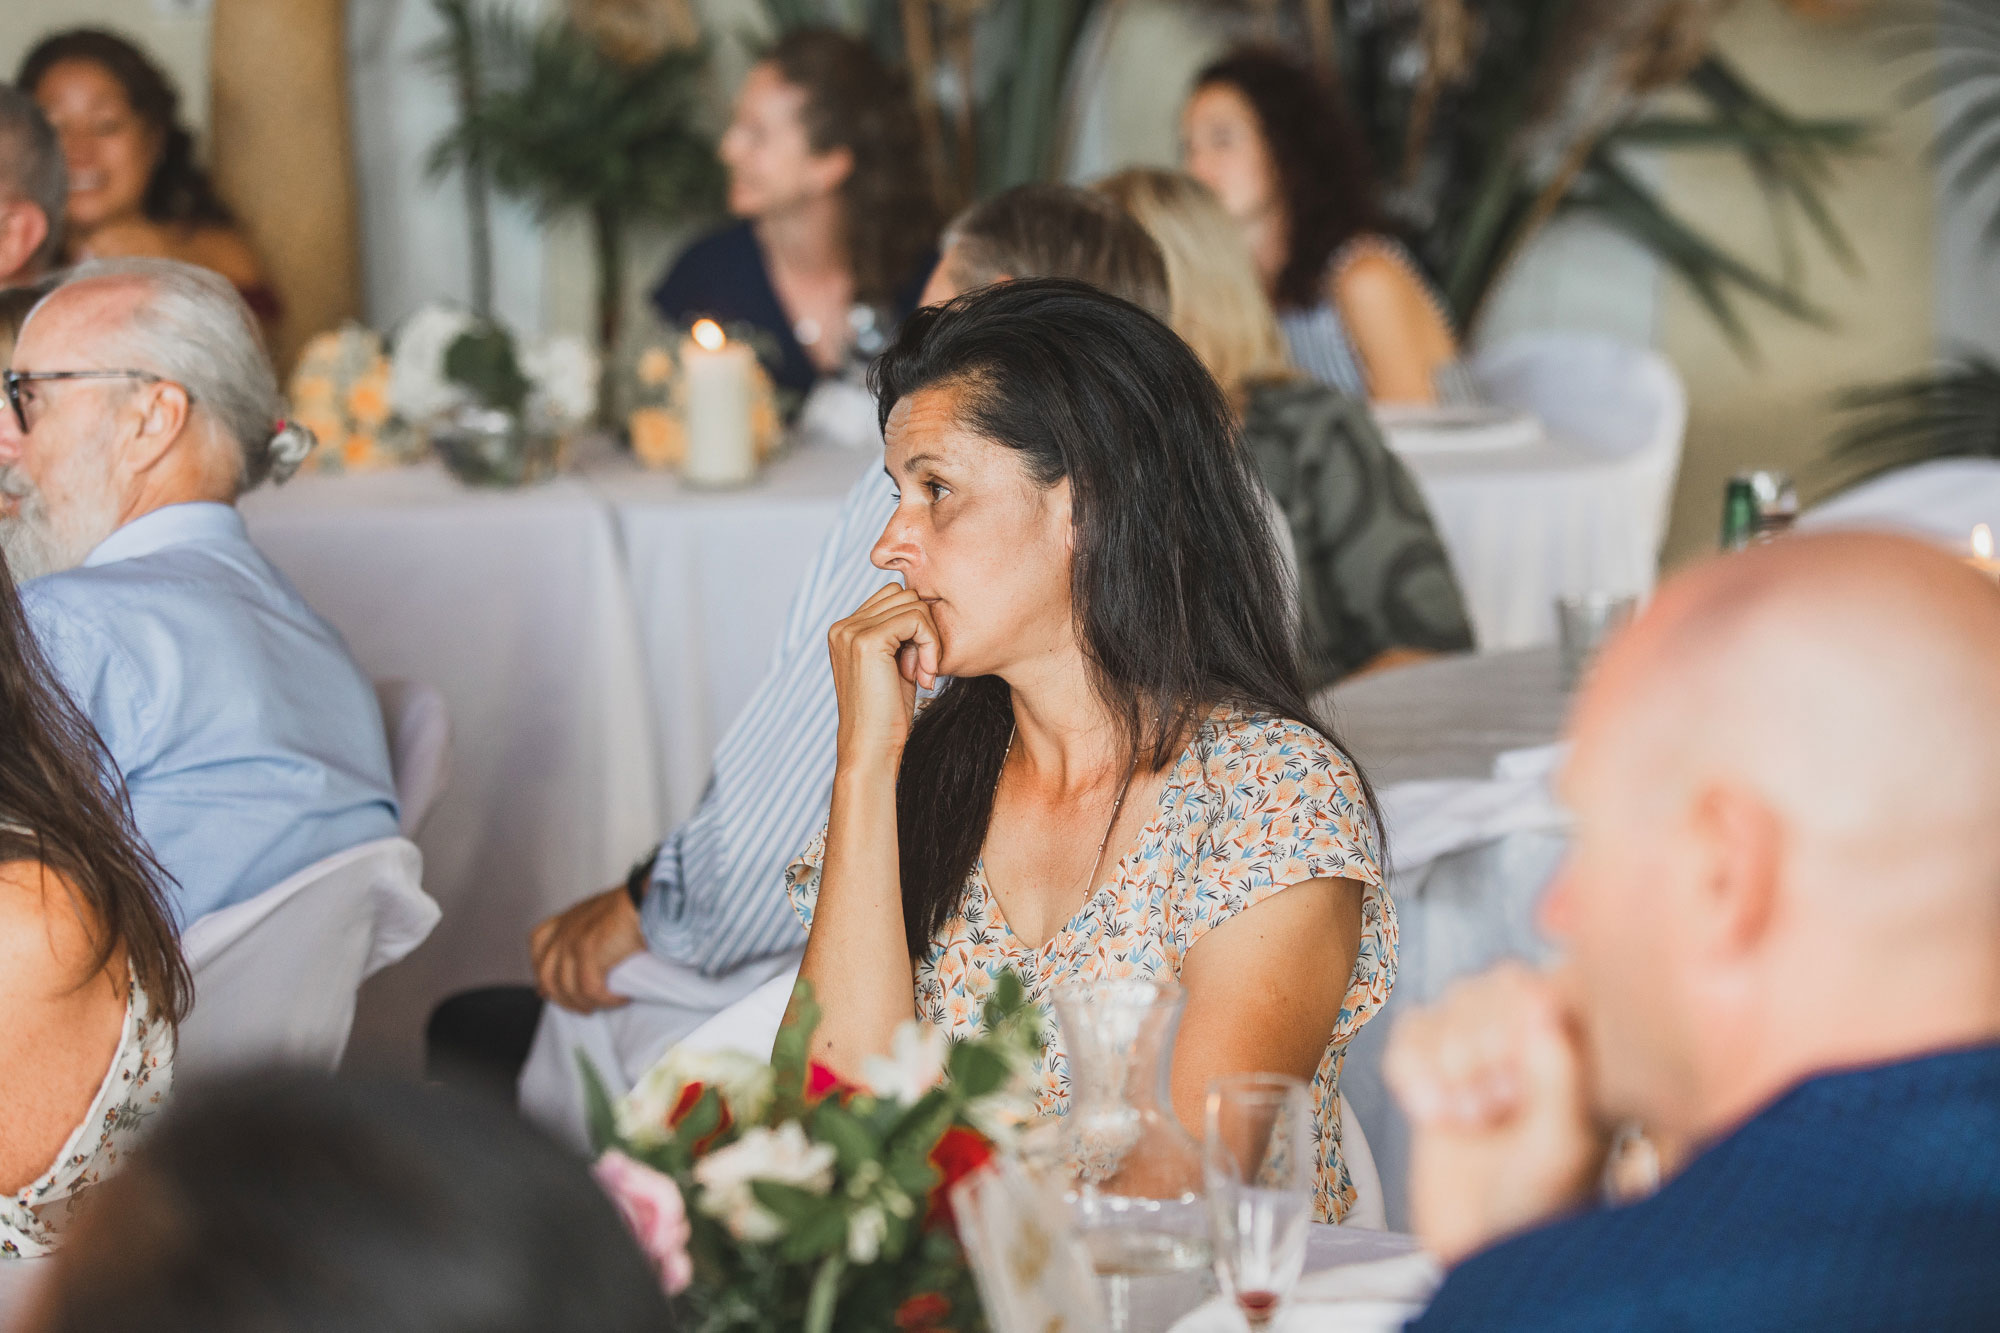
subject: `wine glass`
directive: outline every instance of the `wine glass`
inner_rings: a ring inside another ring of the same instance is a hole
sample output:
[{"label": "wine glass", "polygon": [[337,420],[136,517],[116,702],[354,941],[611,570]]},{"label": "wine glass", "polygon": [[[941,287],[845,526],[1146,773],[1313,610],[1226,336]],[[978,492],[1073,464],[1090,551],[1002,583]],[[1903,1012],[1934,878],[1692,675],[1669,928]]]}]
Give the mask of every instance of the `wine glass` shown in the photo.
[{"label": "wine glass", "polygon": [[1207,1093],[1203,1158],[1211,1247],[1217,1280],[1253,1330],[1270,1328],[1300,1275],[1312,1210],[1314,1173],[1312,1100],[1308,1085],[1296,1077],[1276,1074],[1237,1074],[1212,1080]]}]

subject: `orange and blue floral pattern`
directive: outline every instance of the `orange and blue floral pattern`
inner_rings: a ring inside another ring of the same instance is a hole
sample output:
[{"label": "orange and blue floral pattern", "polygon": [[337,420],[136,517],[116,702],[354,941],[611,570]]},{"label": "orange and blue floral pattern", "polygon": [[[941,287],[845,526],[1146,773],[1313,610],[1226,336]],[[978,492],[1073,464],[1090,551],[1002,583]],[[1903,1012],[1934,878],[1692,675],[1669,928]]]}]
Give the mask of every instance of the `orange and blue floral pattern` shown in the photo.
[{"label": "orange and blue floral pattern", "polygon": [[[1361,945],[1348,990],[1314,1078],[1317,1156],[1316,1213],[1323,1221],[1339,1220],[1356,1196],[1340,1151],[1338,1080],[1347,1042],[1385,1002],[1396,971],[1397,922],[1383,885],[1375,820],[1354,767],[1336,747],[1302,723],[1224,708],[1217,709],[1178,761],[1162,790],[1157,810],[1129,850],[1082,908],[1040,948],[1031,948],[1008,928],[981,864],[976,864],[959,910],[944,924],[916,971],[916,1011],[953,1038],[976,1032],[986,994],[1000,971],[1019,972],[1033,998],[1047,1006],[1055,986],[1070,981],[1180,975],[1187,953],[1208,931],[1291,885],[1322,878],[1348,879],[1364,887]],[[824,828],[787,872],[787,888],[796,910],[810,930],[825,850]],[[1038,1109],[1050,1115],[1066,1111],[1069,1093],[1066,1057],[1053,1023],[1050,1045],[1036,1069]]]}]

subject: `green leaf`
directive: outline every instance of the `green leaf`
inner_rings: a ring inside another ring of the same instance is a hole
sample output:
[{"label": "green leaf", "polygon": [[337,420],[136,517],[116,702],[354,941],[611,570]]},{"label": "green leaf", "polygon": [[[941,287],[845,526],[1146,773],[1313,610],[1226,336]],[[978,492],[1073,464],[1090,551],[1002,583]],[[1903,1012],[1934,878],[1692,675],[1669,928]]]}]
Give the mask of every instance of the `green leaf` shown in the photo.
[{"label": "green leaf", "polygon": [[599,1154],[619,1144],[615,1113],[612,1100],[600,1076],[588,1056],[580,1048],[575,1055],[583,1084],[588,1136],[594,1153]]},{"label": "green leaf", "polygon": [[946,1068],[953,1087],[960,1096],[968,1099],[984,1096],[1004,1086],[1012,1075],[1012,1069],[1004,1054],[993,1045],[986,1042],[960,1042],[953,1045],[947,1055]]},{"label": "green leaf", "polygon": [[820,1104],[813,1114],[811,1126],[813,1139],[834,1147],[841,1174],[849,1174],[862,1163],[878,1158],[882,1143],[855,1115],[831,1099]]},{"label": "green leaf", "polygon": [[519,367],[513,337],[506,329],[496,324],[478,324],[455,339],[446,351],[443,368],[447,378],[469,389],[483,405],[513,413],[520,413],[531,386]]},{"label": "green leaf", "polygon": [[1832,461],[1854,481],[1896,467],[1948,456],[2000,458],[2000,364],[1978,356],[1914,376],[1853,390],[1841,396],[1837,405],[1853,419],[1832,440]]},{"label": "green leaf", "polygon": [[673,1143],[682,1150],[692,1153],[697,1145],[721,1128],[723,1105],[719,1091],[713,1087],[706,1087],[694,1105],[674,1130]]},{"label": "green leaf", "polygon": [[846,1267],[844,1251],[836,1251],[823,1259],[814,1277],[801,1333],[831,1333],[835,1311],[839,1300],[840,1286]]}]

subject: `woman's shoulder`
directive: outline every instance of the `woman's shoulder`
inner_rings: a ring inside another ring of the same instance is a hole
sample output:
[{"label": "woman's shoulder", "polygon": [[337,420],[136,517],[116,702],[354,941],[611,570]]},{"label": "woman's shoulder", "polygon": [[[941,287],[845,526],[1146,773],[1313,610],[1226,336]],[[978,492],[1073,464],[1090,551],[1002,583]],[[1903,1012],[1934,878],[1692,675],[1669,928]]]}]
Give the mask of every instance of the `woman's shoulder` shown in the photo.
[{"label": "woman's shoulder", "polygon": [[1220,780],[1236,785],[1294,781],[1312,773],[1324,774],[1344,785],[1351,783],[1359,796],[1358,771],[1350,757],[1314,725],[1289,717],[1228,704],[1214,709],[1195,746],[1204,770],[1211,781]]},{"label": "woman's shoulder", "polygon": [[188,229],[181,234],[175,257],[218,273],[239,289],[257,289],[267,282],[261,261],[245,236],[232,226],[200,225]]},{"label": "woman's shoulder", "polygon": [[98,922],[94,913],[62,872],[31,858],[0,861],[0,997],[44,996],[72,988],[89,973],[99,954]]}]

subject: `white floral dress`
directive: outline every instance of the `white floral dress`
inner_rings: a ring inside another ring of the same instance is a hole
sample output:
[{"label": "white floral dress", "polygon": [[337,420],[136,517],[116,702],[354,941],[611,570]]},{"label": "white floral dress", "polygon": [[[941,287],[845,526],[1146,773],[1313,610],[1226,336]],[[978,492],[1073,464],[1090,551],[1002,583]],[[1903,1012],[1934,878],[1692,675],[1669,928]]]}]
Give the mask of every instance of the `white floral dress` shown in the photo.
[{"label": "white floral dress", "polygon": [[44,1256],[52,1252],[77,1205],[90,1188],[115,1171],[140,1136],[146,1121],[160,1110],[171,1087],[175,1040],[172,1026],[157,1014],[136,978],[130,984],[122,1037],[91,1107],[45,1173],[15,1194],[0,1197],[0,1259]]},{"label": "white floral dress", "polygon": [[[1186,749],[1163,786],[1157,809],[1128,852],[1082,908],[1039,949],[1031,949],[1009,929],[979,862],[958,911],[945,923],[915,971],[918,1012],[954,1039],[976,1033],[986,992],[1004,969],[1019,972],[1032,996],[1046,1006],[1056,985],[1073,980],[1179,975],[1187,952],[1207,931],[1293,884],[1321,878],[1346,878],[1364,886],[1361,946],[1349,987],[1316,1072],[1316,1214],[1335,1221],[1353,1205],[1354,1190],[1340,1152],[1338,1080],[1347,1043],[1386,1000],[1395,972],[1397,925],[1392,903],[1383,888],[1376,829],[1356,772],[1343,753],[1298,722],[1218,708]],[[825,850],[824,828],[786,874],[792,903],[810,930]],[[1059,1115],[1069,1103],[1067,1065],[1058,1032],[1036,1070],[1038,1108]]]}]

